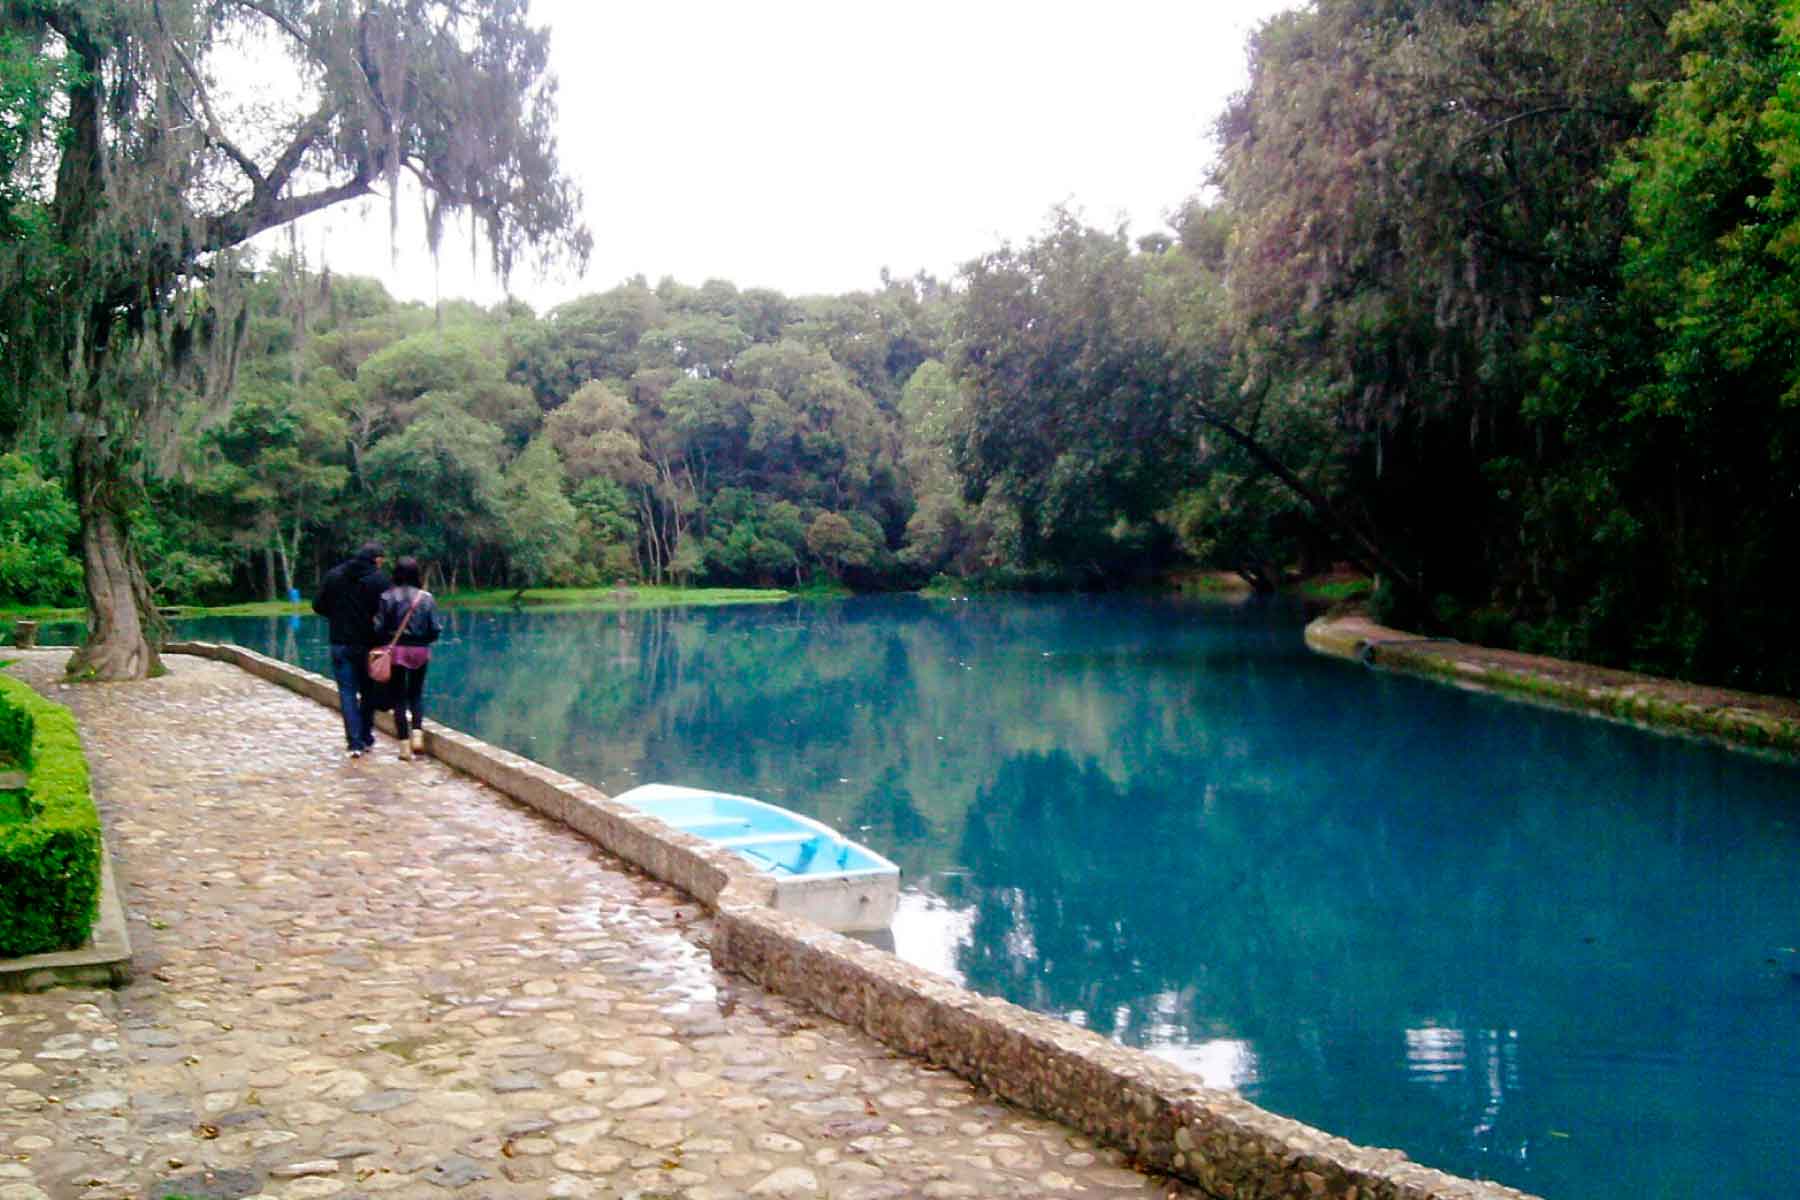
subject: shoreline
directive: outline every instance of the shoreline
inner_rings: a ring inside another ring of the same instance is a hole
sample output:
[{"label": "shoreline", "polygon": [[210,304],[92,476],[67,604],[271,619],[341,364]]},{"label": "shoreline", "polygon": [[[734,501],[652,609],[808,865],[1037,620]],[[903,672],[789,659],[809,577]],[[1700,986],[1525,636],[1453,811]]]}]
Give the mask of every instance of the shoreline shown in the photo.
[{"label": "shoreline", "polygon": [[1315,653],[1477,690],[1625,722],[1654,731],[1696,737],[1732,748],[1790,759],[1800,758],[1800,701],[1697,684],[1543,656],[1470,644],[1389,628],[1360,615],[1320,617],[1306,625],[1305,642]]}]

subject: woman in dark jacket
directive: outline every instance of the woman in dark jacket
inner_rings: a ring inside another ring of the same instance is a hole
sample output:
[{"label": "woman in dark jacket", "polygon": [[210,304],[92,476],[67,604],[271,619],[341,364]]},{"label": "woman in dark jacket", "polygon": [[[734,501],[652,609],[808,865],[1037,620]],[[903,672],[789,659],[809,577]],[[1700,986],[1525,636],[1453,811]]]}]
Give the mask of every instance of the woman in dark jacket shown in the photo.
[{"label": "woman in dark jacket", "polygon": [[381,645],[394,640],[398,631],[389,686],[402,759],[409,760],[424,749],[422,726],[422,693],[430,655],[430,644],[436,641],[442,629],[433,595],[422,589],[420,565],[414,556],[402,556],[393,570],[394,585],[382,594],[376,618],[377,640]]}]

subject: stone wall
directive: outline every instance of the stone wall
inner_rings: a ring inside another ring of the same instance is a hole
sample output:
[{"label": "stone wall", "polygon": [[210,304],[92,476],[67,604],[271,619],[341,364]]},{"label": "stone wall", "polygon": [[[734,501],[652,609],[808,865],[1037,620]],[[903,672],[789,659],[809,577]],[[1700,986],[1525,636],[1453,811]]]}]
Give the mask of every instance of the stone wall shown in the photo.
[{"label": "stone wall", "polygon": [[[865,1031],[886,1044],[957,1073],[1011,1102],[1059,1120],[1128,1151],[1143,1168],[1185,1179],[1220,1197],[1245,1200],[1530,1200],[1514,1189],[1458,1178],[1412,1163],[1399,1151],[1363,1148],[1258,1108],[1229,1092],[1210,1089],[1177,1067],[1074,1026],[969,991],[874,947],[769,908],[774,886],[735,855],[615,803],[587,784],[438,724],[427,730],[427,752],[575,829],[605,849],[694,896],[716,912],[713,959],[721,967]],[[333,682],[240,647],[182,642],[165,649],[229,662],[335,709],[338,700]]]},{"label": "stone wall", "polygon": [[1532,702],[1579,711],[1664,732],[1694,736],[1735,748],[1790,758],[1800,757],[1800,701],[1678,681],[1548,657],[1429,637],[1381,626],[1358,614],[1319,618],[1305,627],[1305,642],[1317,653]]}]

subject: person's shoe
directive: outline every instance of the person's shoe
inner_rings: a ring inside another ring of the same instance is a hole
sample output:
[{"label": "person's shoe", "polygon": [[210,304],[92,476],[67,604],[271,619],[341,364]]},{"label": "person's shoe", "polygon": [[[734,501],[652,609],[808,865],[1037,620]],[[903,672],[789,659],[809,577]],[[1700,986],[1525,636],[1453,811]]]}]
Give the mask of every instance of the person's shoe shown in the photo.
[{"label": "person's shoe", "polygon": [[364,754],[364,750],[360,747],[351,747],[348,752],[350,759],[358,759]]},{"label": "person's shoe", "polygon": [[414,758],[414,753],[410,744],[408,741],[402,741],[399,748],[399,758],[403,761],[410,761]]},{"label": "person's shoe", "polygon": [[421,754],[424,750],[424,735],[422,729],[415,729],[411,730],[409,744],[413,752]]}]

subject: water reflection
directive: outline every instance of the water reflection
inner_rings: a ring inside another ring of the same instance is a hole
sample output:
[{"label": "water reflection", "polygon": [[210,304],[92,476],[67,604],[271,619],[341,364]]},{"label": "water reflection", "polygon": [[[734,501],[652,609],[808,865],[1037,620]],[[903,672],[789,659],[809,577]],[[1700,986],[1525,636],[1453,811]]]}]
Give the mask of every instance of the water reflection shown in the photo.
[{"label": "water reflection", "polygon": [[1466,1040],[1461,1030],[1432,1026],[1405,1030],[1407,1048],[1406,1059],[1414,1080],[1426,1084],[1445,1084],[1466,1067]]},{"label": "water reflection", "polygon": [[[1464,1174],[1489,1176],[1551,1196],[1786,1195],[1785,1162],[1800,1106],[1800,991],[1780,952],[1800,940],[1794,771],[1773,764],[1315,659],[1302,649],[1294,612],[1121,599],[1035,599],[956,604],[893,599],[755,609],[569,614],[451,614],[428,697],[442,719],[615,791],[645,780],[693,783],[762,796],[831,821],[901,864],[908,886],[893,932],[896,952],[932,970],[1160,1054],[1278,1111]],[[317,621],[197,628],[324,670]]]},{"label": "water reflection", "polygon": [[895,953],[905,960],[941,975],[959,984],[967,983],[956,963],[960,951],[973,937],[972,913],[915,884],[902,892],[892,927]]},{"label": "water reflection", "polygon": [[1252,1044],[1242,1039],[1218,1038],[1190,1041],[1184,1028],[1172,1022],[1151,1045],[1152,1052],[1197,1076],[1209,1087],[1242,1092],[1257,1083],[1257,1060]]}]

